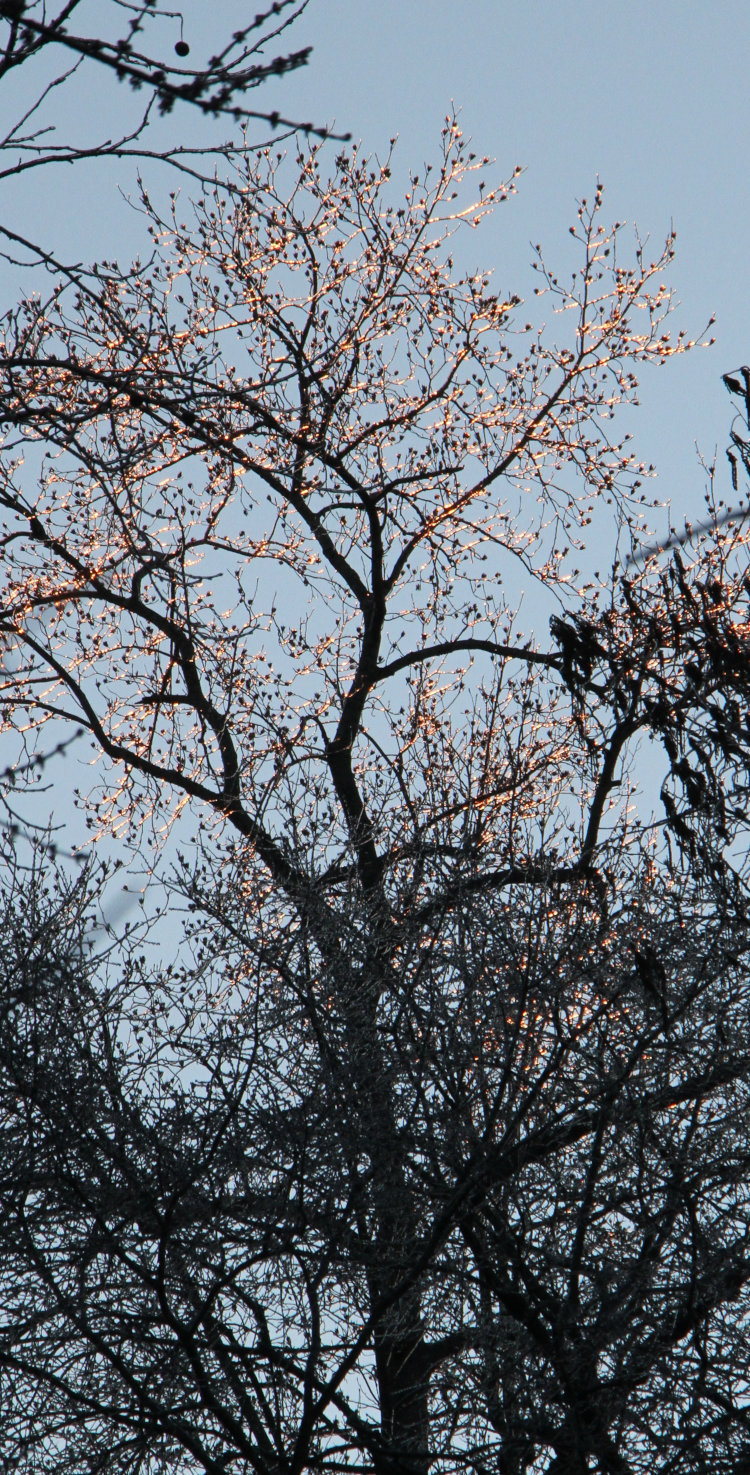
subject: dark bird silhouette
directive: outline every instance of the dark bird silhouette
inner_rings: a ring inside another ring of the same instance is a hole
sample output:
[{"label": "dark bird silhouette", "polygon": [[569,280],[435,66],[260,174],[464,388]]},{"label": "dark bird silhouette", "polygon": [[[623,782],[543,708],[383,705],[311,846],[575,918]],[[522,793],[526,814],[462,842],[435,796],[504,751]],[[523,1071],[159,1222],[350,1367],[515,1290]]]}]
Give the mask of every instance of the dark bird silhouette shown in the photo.
[{"label": "dark bird silhouette", "polygon": [[654,949],[645,942],[640,949],[635,949],[636,976],[646,1003],[658,1007],[664,1029],[668,1024],[667,978],[664,967]]},{"label": "dark bird silhouette", "polygon": [[651,998],[661,1002],[664,998],[667,982],[665,969],[654,949],[649,944],[644,944],[641,949],[635,949],[635,961],[638,978],[644,990]]},{"label": "dark bird silhouette", "polygon": [[605,649],[598,639],[595,625],[581,616],[573,616],[571,624],[556,616],[552,616],[549,623],[551,632],[558,642],[561,649],[563,678],[570,689],[575,689],[589,682],[598,659],[606,655]]},{"label": "dark bird silhouette", "polygon": [[729,374],[723,374],[722,377],[723,382],[730,393],[744,396],[745,392],[743,386],[737,378]]}]

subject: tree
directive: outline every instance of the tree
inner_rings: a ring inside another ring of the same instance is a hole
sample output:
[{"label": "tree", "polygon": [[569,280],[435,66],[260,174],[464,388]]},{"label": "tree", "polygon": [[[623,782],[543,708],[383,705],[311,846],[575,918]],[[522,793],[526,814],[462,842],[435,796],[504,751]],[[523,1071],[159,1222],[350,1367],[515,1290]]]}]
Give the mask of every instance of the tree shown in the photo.
[{"label": "tree", "polygon": [[[600,225],[601,193],[579,207],[572,286],[538,262],[541,296],[563,310],[564,343],[522,324],[519,298],[453,266],[451,237],[512,191],[512,183],[467,202],[467,180],[483,169],[448,119],[441,161],[394,200],[389,167],[345,151],[328,179],[320,149],[290,167],[272,152],[246,159],[232,190],[205,191],[189,223],[143,198],[152,228],[147,262],[76,270],[5,318],[3,351],[3,713],[27,746],[73,721],[99,753],[98,788],[81,796],[94,830],[152,846],[170,822],[182,855],[172,885],[193,916],[180,957],[159,967],[133,941],[88,960],[80,945],[92,879],[47,905],[62,938],[42,960],[5,963],[11,997],[0,1040],[4,1108],[1,1369],[6,1457],[21,1471],[466,1471],[559,1474],[747,1470],[748,1137],[748,953],[745,850],[748,701],[746,536],[709,486],[706,527],[674,549],[643,551],[644,472],[611,430],[617,405],[635,393],[637,368],[689,346],[664,331],[666,254],[625,264],[622,228]],[[637,793],[646,751],[663,774],[658,814]],[[613,517],[621,550],[603,577],[590,558]],[[519,629],[521,598],[533,603],[547,636]]]}]

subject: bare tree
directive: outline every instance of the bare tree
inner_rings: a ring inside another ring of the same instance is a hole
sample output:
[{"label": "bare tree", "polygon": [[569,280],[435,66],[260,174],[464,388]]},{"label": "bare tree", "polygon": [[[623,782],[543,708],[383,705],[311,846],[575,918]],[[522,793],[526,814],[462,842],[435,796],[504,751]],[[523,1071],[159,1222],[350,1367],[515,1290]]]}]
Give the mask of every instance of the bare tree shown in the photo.
[{"label": "bare tree", "polygon": [[[320,150],[290,166],[269,152],[247,160],[231,191],[205,192],[189,222],[144,200],[153,235],[147,263],[73,271],[5,319],[3,355],[3,713],[27,747],[62,722],[83,727],[99,755],[99,786],[82,796],[94,830],[152,843],[171,821],[184,850],[174,887],[194,911],[185,950],[172,969],[149,968],[132,946],[81,962],[81,897],[48,904],[69,941],[11,989],[0,1049],[5,1114],[2,1224],[4,1449],[20,1471],[430,1471],[670,1472],[747,1469],[748,994],[745,850],[748,719],[748,583],[744,533],[709,489],[706,528],[683,549],[639,553],[644,473],[611,431],[617,404],[635,391],[637,366],[681,350],[665,333],[664,257],[623,259],[623,232],[600,225],[601,193],[578,210],[576,274],[568,288],[538,259],[541,298],[563,309],[561,345],[523,323],[518,296],[453,268],[451,240],[513,187],[464,198],[476,161],[448,119],[441,161],[394,200],[389,168],[346,151],[328,179]],[[659,814],[639,799],[636,780],[646,748],[663,775]],[[615,520],[621,551],[599,575],[586,543]],[[520,603],[531,604],[546,636],[520,630]]]}]

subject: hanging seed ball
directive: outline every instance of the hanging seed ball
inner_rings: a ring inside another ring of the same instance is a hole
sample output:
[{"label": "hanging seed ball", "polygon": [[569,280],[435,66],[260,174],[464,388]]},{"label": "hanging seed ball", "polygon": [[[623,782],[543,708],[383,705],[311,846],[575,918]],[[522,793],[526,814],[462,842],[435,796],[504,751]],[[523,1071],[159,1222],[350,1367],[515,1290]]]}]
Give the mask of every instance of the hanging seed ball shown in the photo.
[{"label": "hanging seed ball", "polygon": [[189,54],[190,48],[187,42],[180,40],[175,45],[174,49],[176,54],[181,57],[185,57]]}]

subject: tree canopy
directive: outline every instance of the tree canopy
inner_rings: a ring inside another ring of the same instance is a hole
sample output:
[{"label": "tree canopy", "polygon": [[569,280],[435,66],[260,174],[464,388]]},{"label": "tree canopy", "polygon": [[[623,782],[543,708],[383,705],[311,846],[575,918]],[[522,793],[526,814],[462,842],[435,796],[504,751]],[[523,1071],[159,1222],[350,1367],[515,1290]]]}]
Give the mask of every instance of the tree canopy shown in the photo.
[{"label": "tree canopy", "polygon": [[[538,261],[539,301],[560,333],[529,323],[519,297],[485,272],[457,270],[452,239],[512,193],[514,180],[493,190],[449,117],[439,161],[396,192],[390,167],[347,147],[328,173],[328,152],[246,155],[229,187],[204,189],[193,210],[143,197],[151,241],[140,262],[71,269],[5,316],[0,374],[3,717],[32,758],[72,722],[96,752],[96,784],[80,794],[94,832],[151,848],[171,825],[181,852],[170,885],[189,910],[185,943],[171,964],[96,931],[94,874],[47,889],[37,871],[10,886],[3,940],[7,997],[0,1033],[3,1140],[0,1367],[5,1447],[19,1472],[321,1472],[659,1475],[747,1469],[748,1133],[747,761],[749,740],[747,535],[710,478],[703,526],[663,547],[650,545],[648,477],[614,422],[640,371],[691,346],[665,327],[672,239],[654,259],[603,220],[601,191],[577,211],[572,279]],[[644,770],[659,771],[654,805],[638,787]]]}]

